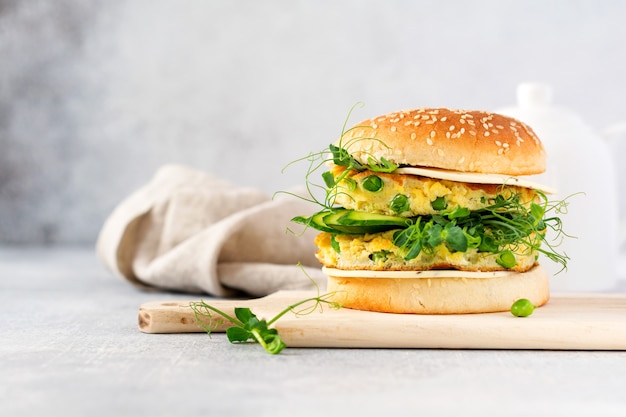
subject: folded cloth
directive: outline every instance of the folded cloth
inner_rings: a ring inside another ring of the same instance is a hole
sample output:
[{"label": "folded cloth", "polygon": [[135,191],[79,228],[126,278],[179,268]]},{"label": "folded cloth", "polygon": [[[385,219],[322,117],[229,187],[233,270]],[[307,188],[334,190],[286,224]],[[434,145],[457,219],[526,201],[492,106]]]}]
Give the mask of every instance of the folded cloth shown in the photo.
[{"label": "folded cloth", "polygon": [[263,296],[282,289],[308,289],[317,286],[324,291],[326,280],[314,255],[314,231],[310,230],[297,234],[287,231],[292,217],[316,211],[310,203],[290,195],[278,195],[274,199],[259,190],[236,187],[223,180],[215,178],[201,171],[178,165],[167,165],[158,170],[152,180],[120,203],[105,222],[99,235],[96,248],[99,259],[108,268],[137,286],[195,293],[205,293],[217,296],[232,296],[243,293],[253,296]]}]

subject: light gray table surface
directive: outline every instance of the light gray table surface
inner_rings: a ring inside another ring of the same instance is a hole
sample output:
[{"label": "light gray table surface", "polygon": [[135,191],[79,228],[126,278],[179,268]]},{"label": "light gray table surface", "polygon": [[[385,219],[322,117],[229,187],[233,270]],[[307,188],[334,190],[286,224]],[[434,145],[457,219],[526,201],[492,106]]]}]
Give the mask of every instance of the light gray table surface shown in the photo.
[{"label": "light gray table surface", "polygon": [[100,267],[91,248],[23,249],[0,247],[0,416],[303,416],[314,415],[399,416],[626,416],[626,352],[508,351],[404,349],[324,349],[288,348],[278,356],[267,355],[258,345],[230,345],[223,334],[148,335],[137,331],[137,307],[147,301],[167,299],[190,299],[190,295],[140,291]]}]

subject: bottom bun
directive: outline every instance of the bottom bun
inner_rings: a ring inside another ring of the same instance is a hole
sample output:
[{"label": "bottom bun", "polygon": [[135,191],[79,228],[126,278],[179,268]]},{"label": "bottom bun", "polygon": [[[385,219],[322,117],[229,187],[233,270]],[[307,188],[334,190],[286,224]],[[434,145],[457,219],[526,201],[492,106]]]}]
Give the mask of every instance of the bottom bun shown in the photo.
[{"label": "bottom bun", "polygon": [[495,278],[462,278],[456,277],[432,278],[352,278],[328,276],[328,292],[332,294],[333,301],[337,302],[346,308],[378,312],[424,314],[454,314],[495,312],[508,311],[516,300],[523,298],[528,299],[538,307],[547,303],[549,299],[549,279],[547,273],[541,266],[537,265],[530,270],[522,273],[514,272]]}]

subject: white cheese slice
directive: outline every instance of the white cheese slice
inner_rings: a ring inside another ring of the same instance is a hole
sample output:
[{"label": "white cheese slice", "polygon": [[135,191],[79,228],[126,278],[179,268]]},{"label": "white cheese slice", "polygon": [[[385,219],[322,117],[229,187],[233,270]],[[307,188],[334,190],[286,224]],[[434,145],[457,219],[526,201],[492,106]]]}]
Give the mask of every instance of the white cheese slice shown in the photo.
[{"label": "white cheese slice", "polygon": [[470,279],[501,278],[513,274],[517,274],[517,272],[503,271],[478,272],[451,270],[437,270],[415,271],[386,271],[364,270],[343,270],[332,268],[323,267],[322,270],[325,274],[335,277],[342,278],[380,278],[387,279],[408,278],[412,279],[419,278],[465,278]]},{"label": "white cheese slice", "polygon": [[485,184],[499,184],[512,185],[539,190],[547,194],[556,194],[557,190],[555,188],[535,182],[526,178],[499,174],[469,173],[429,168],[407,167],[397,168],[393,173],[396,174],[415,175],[452,181],[461,182]]}]

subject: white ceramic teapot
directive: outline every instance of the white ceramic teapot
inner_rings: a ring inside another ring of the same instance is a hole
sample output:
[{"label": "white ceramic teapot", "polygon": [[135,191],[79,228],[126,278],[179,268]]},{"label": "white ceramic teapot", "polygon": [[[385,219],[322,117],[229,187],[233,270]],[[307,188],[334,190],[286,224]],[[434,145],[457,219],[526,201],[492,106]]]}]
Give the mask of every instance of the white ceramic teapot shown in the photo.
[{"label": "white ceramic teapot", "polygon": [[525,83],[518,86],[517,93],[518,106],[496,110],[496,112],[514,117],[528,124],[542,140],[547,153],[547,171],[533,179],[537,181],[555,187],[559,194],[548,196],[550,200],[568,199],[567,213],[559,215],[563,221],[565,232],[575,238],[566,238],[556,249],[566,253],[570,258],[567,269],[557,274],[561,267],[540,255],[540,262],[552,276],[550,285],[554,291],[609,291],[618,284],[618,215],[617,182],[615,164],[607,143],[577,116],[568,110],[552,105],[552,90],[548,85]]}]

